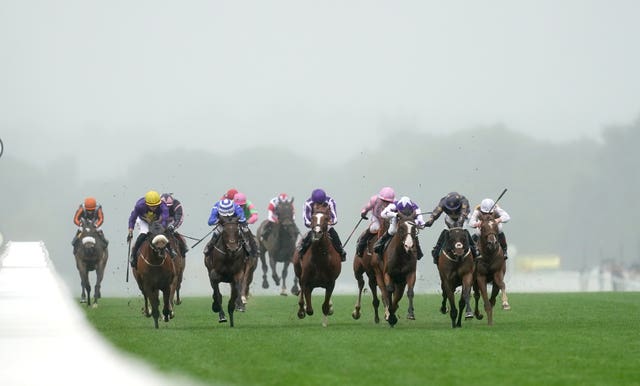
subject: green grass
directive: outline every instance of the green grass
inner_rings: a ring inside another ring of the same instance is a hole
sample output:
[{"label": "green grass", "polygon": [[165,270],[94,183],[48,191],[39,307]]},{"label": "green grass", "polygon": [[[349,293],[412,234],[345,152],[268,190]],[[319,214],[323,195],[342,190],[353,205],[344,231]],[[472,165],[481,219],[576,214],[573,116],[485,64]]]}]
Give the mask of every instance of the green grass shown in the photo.
[{"label": "green grass", "polygon": [[321,289],[315,289],[313,303],[316,313],[300,321],[297,317],[297,297],[258,296],[251,298],[245,313],[235,313],[235,327],[219,323],[210,308],[210,297],[185,298],[182,305],[176,307],[176,317],[156,330],[152,320],[141,316],[142,298],[104,298],[97,309],[84,309],[89,321],[110,341],[120,348],[142,358],[163,371],[182,373],[209,384],[242,385],[474,385],[640,385],[640,293],[620,292],[549,294],[510,294],[511,311],[494,310],[494,326],[488,327],[486,320],[463,321],[463,328],[452,329],[449,316],[439,313],[440,297],[435,295],[415,296],[416,320],[410,321],[405,318],[407,304],[405,296],[401,303],[398,324],[393,329],[385,322],[374,324],[370,296],[363,296],[363,316],[357,322],[351,316],[356,296],[333,296],[335,314],[329,318],[329,327],[321,327]]}]

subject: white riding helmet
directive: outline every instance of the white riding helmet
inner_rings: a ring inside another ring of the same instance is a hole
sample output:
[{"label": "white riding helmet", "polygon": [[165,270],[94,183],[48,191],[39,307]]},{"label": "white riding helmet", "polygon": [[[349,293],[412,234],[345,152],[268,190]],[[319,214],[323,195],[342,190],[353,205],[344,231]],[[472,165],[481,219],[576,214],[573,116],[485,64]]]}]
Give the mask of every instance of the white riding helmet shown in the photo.
[{"label": "white riding helmet", "polygon": [[491,198],[486,198],[481,201],[480,207],[480,211],[483,213],[489,213],[493,212],[494,207],[495,203],[494,200],[490,199]]}]

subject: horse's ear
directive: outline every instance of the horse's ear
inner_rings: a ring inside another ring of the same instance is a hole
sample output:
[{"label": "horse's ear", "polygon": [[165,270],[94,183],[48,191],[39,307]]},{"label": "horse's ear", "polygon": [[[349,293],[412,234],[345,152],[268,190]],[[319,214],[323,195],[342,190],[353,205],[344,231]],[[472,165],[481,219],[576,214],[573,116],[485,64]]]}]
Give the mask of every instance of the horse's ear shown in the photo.
[{"label": "horse's ear", "polygon": [[290,202],[293,203],[295,199],[296,198],[292,196]]}]

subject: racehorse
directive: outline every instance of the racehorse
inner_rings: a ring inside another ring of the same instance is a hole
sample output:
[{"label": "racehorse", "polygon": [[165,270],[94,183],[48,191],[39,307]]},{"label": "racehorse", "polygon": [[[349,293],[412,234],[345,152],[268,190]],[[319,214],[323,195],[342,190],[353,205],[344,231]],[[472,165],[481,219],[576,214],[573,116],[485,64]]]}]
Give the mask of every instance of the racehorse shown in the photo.
[{"label": "racehorse", "polygon": [[[384,303],[385,301],[385,292],[382,257],[375,253],[373,249],[376,242],[388,229],[388,221],[384,221],[384,225],[379,229],[377,235],[369,239],[361,257],[355,256],[353,264],[354,275],[358,284],[358,298],[351,316],[358,321],[361,315],[361,305],[362,293],[365,285],[364,274],[367,274],[367,281],[373,298],[372,303],[374,311],[374,321],[376,324],[380,322],[379,313],[380,298],[377,293],[378,287]],[[385,310],[387,310],[387,304],[385,303]]]},{"label": "racehorse", "polygon": [[399,212],[397,215],[397,232],[390,238],[388,247],[383,252],[383,268],[385,289],[387,293],[388,305],[388,314],[387,321],[393,327],[398,321],[396,314],[399,302],[402,298],[406,287],[409,304],[407,318],[411,320],[415,320],[413,303],[414,293],[414,288],[416,280],[417,256],[417,249],[418,245],[417,236],[418,229],[415,223],[416,214],[406,215]]},{"label": "racehorse", "polygon": [[230,327],[234,327],[234,312],[241,289],[245,266],[248,255],[244,247],[237,217],[232,217],[221,216],[219,220],[223,230],[214,245],[209,245],[205,248],[204,263],[207,269],[211,287],[213,288],[212,303],[212,311],[219,314],[219,323],[227,322],[226,315],[222,308],[222,295],[219,288],[220,282],[229,283],[230,287],[230,298],[227,305],[227,309],[229,316]]},{"label": "racehorse", "polygon": [[162,291],[163,301],[162,315],[165,322],[174,317],[173,307],[171,301],[171,295],[175,290],[174,286],[176,273],[175,267],[167,247],[169,243],[169,238],[165,235],[163,226],[158,222],[153,222],[149,227],[149,231],[146,238],[139,248],[137,255],[137,263],[135,268],[133,274],[144,297],[144,315],[148,317],[153,317],[155,328],[158,328],[158,321],[160,314],[159,307],[160,303],[159,296],[159,292]]},{"label": "racehorse", "polygon": [[181,283],[182,283],[186,262],[186,257],[183,253],[183,251],[179,246],[185,241],[177,239],[183,237],[175,231],[168,234],[168,237],[170,245],[175,254],[173,260],[175,271],[174,283],[172,285],[174,290],[171,293],[170,300],[173,305],[178,305],[182,303],[180,295]]},{"label": "racehorse", "polygon": [[[475,317],[480,320],[483,316],[479,311],[478,305],[480,294],[482,295],[485,311],[488,317],[488,325],[493,325],[493,310],[498,292],[502,292],[502,308],[506,310],[510,309],[506,292],[506,286],[504,280],[506,269],[506,263],[503,251],[498,239],[499,230],[498,223],[493,219],[481,219],[479,227],[480,231],[478,246],[480,251],[481,257],[476,260],[476,265],[474,273],[474,284],[473,282],[475,305]],[[491,297],[489,298],[487,292],[487,283],[492,283]]]},{"label": "racehorse", "polygon": [[[442,302],[440,310],[443,314],[446,314],[446,301],[448,300],[450,308],[450,315],[453,328],[461,327],[462,307],[466,306],[466,313],[465,318],[473,318],[473,313],[471,312],[470,299],[470,294],[473,283],[474,262],[470,247],[468,230],[458,227],[448,229],[444,244],[439,254],[438,261],[438,269],[441,281],[442,297]],[[455,289],[462,284],[462,293],[459,302],[459,310],[455,307]]]},{"label": "racehorse", "polygon": [[[246,305],[248,300],[249,294],[249,290],[253,280],[253,276],[258,264],[258,258],[249,256],[248,257],[245,263],[242,283],[241,287],[240,294],[236,301],[236,311],[242,312],[246,311]],[[256,245],[258,245],[258,241],[256,236]]]},{"label": "racehorse", "polygon": [[[257,235],[259,242],[260,257],[263,274],[262,288],[269,288],[267,277],[268,268],[265,254],[269,253],[269,265],[271,268],[272,278],[276,286],[280,285],[280,279],[282,279],[281,291],[280,294],[286,297],[287,293],[286,280],[288,273],[288,268],[295,253],[296,242],[300,233],[294,221],[294,208],[293,204],[294,198],[289,201],[280,202],[276,208],[275,213],[278,218],[278,223],[271,223],[271,230],[266,239],[263,237],[265,228],[269,222],[268,219],[262,222],[257,231]],[[298,287],[297,278],[294,277],[294,283],[291,290],[292,294],[298,295],[299,291]],[[276,269],[277,263],[283,263],[281,277],[278,276]]]},{"label": "racehorse", "polygon": [[90,221],[83,218],[81,221],[81,233],[77,236],[81,243],[78,247],[75,254],[76,265],[80,275],[82,291],[81,296],[81,302],[87,301],[87,306],[91,306],[91,286],[89,276],[90,271],[96,271],[96,282],[94,292],[94,299],[93,308],[97,307],[98,299],[102,297],[100,291],[108,256],[108,248],[100,236],[94,224]]},{"label": "racehorse", "polygon": [[300,285],[298,317],[301,319],[308,315],[312,316],[314,312],[311,301],[311,296],[313,289],[318,287],[325,288],[325,297],[322,305],[323,319],[322,326],[327,327],[328,316],[333,313],[331,298],[335,285],[336,280],[341,272],[341,258],[340,254],[333,245],[329,231],[331,216],[329,205],[316,205],[313,211],[310,224],[311,240],[309,247],[302,257],[298,252],[293,257],[294,270]]}]

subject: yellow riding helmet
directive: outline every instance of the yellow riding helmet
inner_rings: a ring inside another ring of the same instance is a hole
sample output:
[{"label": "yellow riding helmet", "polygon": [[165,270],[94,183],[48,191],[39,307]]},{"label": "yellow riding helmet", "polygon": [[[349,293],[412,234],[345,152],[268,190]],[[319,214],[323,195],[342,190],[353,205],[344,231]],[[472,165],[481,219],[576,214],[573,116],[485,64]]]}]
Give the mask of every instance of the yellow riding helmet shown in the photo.
[{"label": "yellow riding helmet", "polygon": [[161,198],[159,193],[155,191],[150,191],[145,194],[145,203],[149,206],[156,206],[160,204],[161,202]]}]

